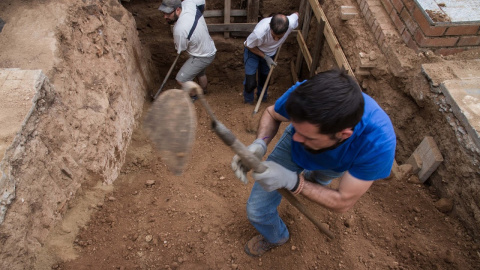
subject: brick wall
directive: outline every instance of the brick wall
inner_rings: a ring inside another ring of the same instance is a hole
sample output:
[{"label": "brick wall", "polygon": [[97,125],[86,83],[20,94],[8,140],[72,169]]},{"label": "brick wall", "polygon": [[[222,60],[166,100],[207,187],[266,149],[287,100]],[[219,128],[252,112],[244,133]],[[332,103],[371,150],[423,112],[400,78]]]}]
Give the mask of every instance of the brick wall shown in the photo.
[{"label": "brick wall", "polygon": [[[364,17],[374,33],[380,47],[384,46],[385,33],[391,33],[391,29],[385,29],[389,27],[381,27],[383,18],[378,18],[385,16],[389,18],[407,46],[417,51],[431,50],[438,54],[447,55],[475,48],[480,48],[480,23],[463,24],[443,22],[438,23],[434,23],[426,13],[418,6],[414,0],[356,0]],[[378,12],[378,7],[382,7],[384,13]],[[383,33],[378,33],[380,28]]]}]

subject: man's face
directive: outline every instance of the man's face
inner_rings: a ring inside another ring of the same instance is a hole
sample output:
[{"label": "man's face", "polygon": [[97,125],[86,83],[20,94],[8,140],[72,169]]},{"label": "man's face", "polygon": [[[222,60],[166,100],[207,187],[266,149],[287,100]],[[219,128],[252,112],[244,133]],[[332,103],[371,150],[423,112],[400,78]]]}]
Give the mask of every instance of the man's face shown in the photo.
[{"label": "man's face", "polygon": [[341,144],[345,139],[341,132],[337,133],[333,135],[328,135],[319,133],[319,128],[315,125],[305,122],[300,123],[296,122],[292,122],[293,127],[295,128],[295,132],[293,135],[293,140],[302,144],[306,150],[313,154],[317,154],[323,152],[327,150],[331,150],[335,148]]},{"label": "man's face", "polygon": [[274,30],[270,30],[272,36],[275,41],[277,41],[281,39],[285,34],[286,33],[284,33],[280,35],[275,34],[273,31]]},{"label": "man's face", "polygon": [[164,13],[163,11],[164,17],[167,23],[171,25],[175,24],[178,19],[179,13],[178,11],[182,9],[176,8],[173,12],[169,13]]}]

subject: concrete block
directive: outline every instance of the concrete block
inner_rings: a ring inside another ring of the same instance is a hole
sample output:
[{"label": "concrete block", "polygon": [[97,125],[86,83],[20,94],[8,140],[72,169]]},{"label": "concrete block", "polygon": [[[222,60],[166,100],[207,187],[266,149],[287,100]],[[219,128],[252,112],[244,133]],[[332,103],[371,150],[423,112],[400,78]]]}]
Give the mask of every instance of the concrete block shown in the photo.
[{"label": "concrete block", "polygon": [[354,6],[341,6],[340,11],[341,19],[345,21],[353,18],[357,16],[359,14]]},{"label": "concrete block", "polygon": [[430,176],[438,167],[443,160],[443,156],[441,154],[433,137],[428,136],[424,138],[424,139],[417,148],[412,155],[407,161],[408,164],[412,165],[413,171],[417,170],[418,172],[417,174],[419,179],[422,183],[426,181]]},{"label": "concrete block", "polygon": [[421,158],[417,153],[413,153],[407,161],[406,164],[410,164],[412,167],[412,174],[416,174],[421,170],[423,163],[422,159]]}]

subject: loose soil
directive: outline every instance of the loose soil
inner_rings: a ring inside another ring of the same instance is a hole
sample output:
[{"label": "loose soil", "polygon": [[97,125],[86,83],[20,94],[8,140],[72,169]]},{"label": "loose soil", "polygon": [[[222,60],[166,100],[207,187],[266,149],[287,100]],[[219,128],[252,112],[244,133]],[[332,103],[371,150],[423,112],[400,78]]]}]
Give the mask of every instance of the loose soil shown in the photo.
[{"label": "loose soil", "polygon": [[[480,265],[480,247],[474,236],[478,234],[478,225],[457,217],[459,213],[451,209],[453,197],[456,205],[463,204],[456,188],[468,179],[478,179],[478,169],[472,169],[469,152],[460,146],[444,115],[437,110],[438,95],[431,94],[428,83],[420,71],[420,63],[445,61],[442,57],[414,53],[399,43],[391,42],[402,59],[404,71],[399,75],[389,67],[394,60],[384,55],[378,48],[371,33],[360,16],[344,23],[337,16],[340,5],[356,5],[355,1],[344,0],[327,4],[323,7],[351,65],[356,66],[359,52],[368,53],[377,64],[371,75],[358,80],[365,92],[374,97],[390,116],[394,124],[398,139],[396,159],[399,164],[404,163],[425,136],[433,136],[446,160],[424,185],[412,177],[378,180],[348,213],[338,214],[299,198],[335,235],[335,239],[330,239],[320,232],[313,224],[286,201],[281,203],[279,213],[289,227],[291,238],[287,243],[258,258],[249,257],[243,252],[244,243],[257,234],[246,218],[245,207],[252,181],[245,185],[235,178],[230,168],[233,152],[219,140],[210,128],[210,119],[199,102],[194,103],[197,116],[197,130],[189,164],[181,177],[170,172],[140,125],[134,132],[120,175],[111,186],[99,185],[80,192],[61,222],[51,234],[36,261],[37,269],[93,269],[478,269]],[[252,116],[254,106],[242,104],[243,58],[243,36],[224,39],[223,34],[211,34],[218,49],[216,58],[207,71],[209,86],[207,99],[218,118],[246,145],[256,138],[246,128],[259,117]],[[175,57],[171,31],[157,9],[160,1],[133,1],[121,3],[134,16],[142,45],[151,55],[160,73],[157,89]],[[269,90],[269,100],[261,106],[260,112],[292,85],[290,61],[296,57],[298,48],[292,38],[283,47]],[[262,1],[261,13],[281,12],[290,13],[297,11],[300,1],[285,1]],[[164,89],[177,88],[173,78],[186,58],[183,54]],[[324,70],[333,66],[326,50],[319,70]],[[223,9],[223,1],[207,1],[207,9]],[[461,59],[478,59],[478,52],[455,56]],[[232,1],[232,8],[239,9],[246,1]],[[146,102],[144,113],[151,103]]]}]

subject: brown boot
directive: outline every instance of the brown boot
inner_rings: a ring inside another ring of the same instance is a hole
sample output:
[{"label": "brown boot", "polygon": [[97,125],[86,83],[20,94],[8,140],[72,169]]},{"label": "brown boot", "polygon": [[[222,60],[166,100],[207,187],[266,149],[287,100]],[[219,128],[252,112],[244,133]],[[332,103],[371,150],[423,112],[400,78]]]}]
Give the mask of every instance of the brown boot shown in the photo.
[{"label": "brown boot", "polygon": [[270,243],[261,235],[257,235],[248,241],[245,246],[245,252],[249,255],[254,257],[258,257],[262,255],[266,252],[273,248],[277,247],[283,244],[274,244]]}]

